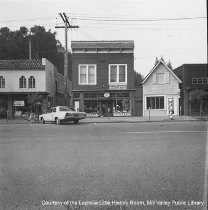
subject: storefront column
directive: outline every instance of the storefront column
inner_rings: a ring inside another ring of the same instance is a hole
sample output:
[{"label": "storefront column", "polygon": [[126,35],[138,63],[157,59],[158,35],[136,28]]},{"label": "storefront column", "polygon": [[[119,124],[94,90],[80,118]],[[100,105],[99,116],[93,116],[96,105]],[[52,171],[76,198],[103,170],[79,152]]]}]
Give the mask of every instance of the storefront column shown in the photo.
[{"label": "storefront column", "polygon": [[81,93],[80,94],[80,109],[78,110],[83,111],[84,111],[84,99],[83,95],[85,94]]},{"label": "storefront column", "polygon": [[8,96],[8,106],[7,115],[7,119],[12,119],[13,117],[13,97],[12,96]]},{"label": "storefront column", "polygon": [[189,93],[188,90],[184,90],[184,115],[189,115],[190,114],[189,111],[189,99],[188,101],[189,97]]},{"label": "storefront column", "polygon": [[131,112],[131,116],[135,116],[135,94],[132,90],[130,93],[130,100]]}]

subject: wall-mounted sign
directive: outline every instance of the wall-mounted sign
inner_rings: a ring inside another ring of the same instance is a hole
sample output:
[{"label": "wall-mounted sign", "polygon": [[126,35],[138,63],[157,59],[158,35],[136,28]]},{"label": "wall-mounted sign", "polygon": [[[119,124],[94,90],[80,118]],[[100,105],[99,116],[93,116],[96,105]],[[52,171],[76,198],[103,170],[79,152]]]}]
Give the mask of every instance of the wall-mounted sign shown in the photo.
[{"label": "wall-mounted sign", "polygon": [[109,89],[112,90],[126,90],[127,89],[127,85],[109,85]]},{"label": "wall-mounted sign", "polygon": [[110,93],[104,93],[104,97],[107,98],[111,97],[110,96]]},{"label": "wall-mounted sign", "polygon": [[24,101],[14,101],[13,104],[13,106],[25,106],[25,105]]}]

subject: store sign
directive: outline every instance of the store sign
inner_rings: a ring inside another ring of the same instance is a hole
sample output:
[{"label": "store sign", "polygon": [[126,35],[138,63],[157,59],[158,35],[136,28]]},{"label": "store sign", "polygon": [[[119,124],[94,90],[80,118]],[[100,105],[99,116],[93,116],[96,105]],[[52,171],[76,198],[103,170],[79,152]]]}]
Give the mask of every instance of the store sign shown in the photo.
[{"label": "store sign", "polygon": [[110,97],[110,93],[105,93],[104,96],[105,98],[109,98]]},{"label": "store sign", "polygon": [[15,106],[25,106],[25,105],[24,101],[14,101],[13,104]]},{"label": "store sign", "polygon": [[127,89],[127,85],[109,85],[109,89],[112,90],[126,90]]}]

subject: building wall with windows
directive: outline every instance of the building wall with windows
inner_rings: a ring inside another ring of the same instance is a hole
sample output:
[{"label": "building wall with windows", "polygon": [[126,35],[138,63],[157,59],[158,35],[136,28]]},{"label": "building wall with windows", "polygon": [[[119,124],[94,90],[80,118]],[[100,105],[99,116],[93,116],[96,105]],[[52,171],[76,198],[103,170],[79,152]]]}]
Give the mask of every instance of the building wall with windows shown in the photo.
[{"label": "building wall with windows", "polygon": [[[46,78],[44,70],[32,70],[28,71],[24,70],[16,70],[18,71],[10,70],[1,70],[0,72],[0,76],[2,76],[5,80],[5,86],[4,88],[0,88],[0,93],[3,92],[24,92],[39,91],[43,92],[46,90],[45,83]],[[33,77],[35,81],[35,85],[31,87],[30,85],[29,87],[29,78],[30,78]],[[21,86],[21,77],[24,78],[25,78],[26,82],[27,83],[23,84],[25,86]]]},{"label": "building wall with windows", "polygon": [[[120,85],[124,89],[134,89],[134,72],[131,71],[134,67],[133,53],[129,54],[113,53],[115,54],[109,53],[90,53],[73,53],[72,58],[72,66],[73,90],[79,89],[80,90],[95,90],[112,89],[116,89],[116,85]],[[82,69],[86,68],[86,73],[90,74],[90,69],[92,73],[95,70],[95,78],[91,81],[89,75],[87,75],[86,82],[82,81],[81,78]],[[123,68],[125,78],[119,78],[122,79],[126,79],[119,82],[118,67]],[[113,79],[116,79],[116,81],[110,81],[110,69],[112,69],[115,68],[116,74]]]},{"label": "building wall with windows", "polygon": [[[63,93],[62,87],[64,84],[64,80],[63,76],[58,73],[54,65],[47,60],[43,58],[44,59],[28,60],[0,60],[0,112],[4,112],[9,111],[9,117],[19,116],[29,111],[46,112],[48,108],[52,106],[56,103],[58,105],[63,105],[65,101],[65,93]],[[30,108],[37,103],[37,106],[34,108]],[[67,80],[67,85],[69,83]],[[69,88],[66,89],[69,91]],[[66,95],[69,97],[69,94]],[[34,109],[36,110],[29,110]]]},{"label": "building wall with windows", "polygon": [[89,117],[91,115],[115,116],[127,116],[134,115],[135,110],[134,105],[134,45],[133,41],[79,41],[75,42],[72,42],[72,83],[73,103],[75,107],[82,111],[86,111]]},{"label": "building wall with windows", "polygon": [[[205,90],[208,94],[208,73],[207,64],[183,64],[172,71],[181,79],[182,83],[180,85],[181,96],[180,101],[181,111],[183,115],[199,115],[200,110],[199,109],[199,105],[197,106],[194,105],[189,102],[189,96],[191,91],[197,89]],[[203,105],[203,110],[204,114],[208,114],[208,99]]]},{"label": "building wall with windows", "polygon": [[150,72],[146,77],[143,82],[143,116],[166,116],[168,115],[170,110],[170,106],[172,105],[174,109],[174,115],[179,115],[179,102],[180,94],[179,85],[181,81],[180,80],[166,65],[166,64],[161,61],[150,71]]}]

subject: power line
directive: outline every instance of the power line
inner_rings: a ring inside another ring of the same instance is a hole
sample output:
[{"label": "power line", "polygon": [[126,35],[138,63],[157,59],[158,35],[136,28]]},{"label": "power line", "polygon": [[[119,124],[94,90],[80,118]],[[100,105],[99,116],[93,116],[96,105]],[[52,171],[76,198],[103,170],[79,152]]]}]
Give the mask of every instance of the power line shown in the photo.
[{"label": "power line", "polygon": [[150,19],[101,19],[87,18],[83,18],[75,17],[71,19],[86,20],[102,22],[148,22],[165,21],[174,21],[187,20],[204,19],[208,17],[202,16],[200,17],[189,17],[173,18],[166,18]]},{"label": "power line", "polygon": [[17,22],[28,21],[44,20],[51,19],[55,19],[54,16],[52,16],[50,17],[36,18],[25,19],[21,19],[17,20],[19,19],[11,20],[3,21],[1,20],[0,22],[3,23]]},{"label": "power line", "polygon": [[81,31],[80,32],[90,40],[98,41],[94,38],[94,37],[82,29],[80,28]]}]

